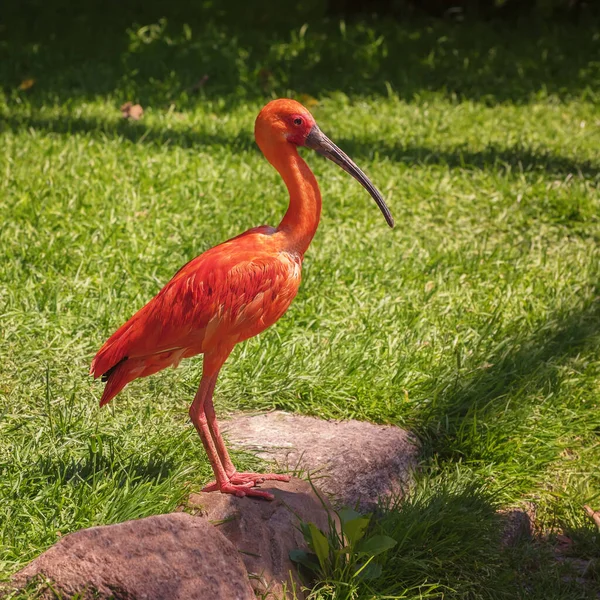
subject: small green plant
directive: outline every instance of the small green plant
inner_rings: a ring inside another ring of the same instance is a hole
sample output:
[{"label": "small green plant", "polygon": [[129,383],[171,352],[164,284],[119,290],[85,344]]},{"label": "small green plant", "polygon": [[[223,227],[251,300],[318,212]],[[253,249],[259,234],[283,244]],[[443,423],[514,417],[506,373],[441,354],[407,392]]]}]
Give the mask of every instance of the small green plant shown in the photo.
[{"label": "small green plant", "polygon": [[351,589],[355,589],[360,582],[375,579],[382,574],[382,566],[372,559],[396,545],[396,541],[388,536],[375,534],[366,537],[372,514],[362,515],[350,508],[345,508],[339,511],[333,511],[337,519],[328,511],[329,528],[327,534],[312,523],[301,523],[300,528],[309,550],[294,549],[290,553],[290,559],[299,565],[301,571],[305,570],[314,578],[325,584],[333,581],[347,583],[348,597]]}]

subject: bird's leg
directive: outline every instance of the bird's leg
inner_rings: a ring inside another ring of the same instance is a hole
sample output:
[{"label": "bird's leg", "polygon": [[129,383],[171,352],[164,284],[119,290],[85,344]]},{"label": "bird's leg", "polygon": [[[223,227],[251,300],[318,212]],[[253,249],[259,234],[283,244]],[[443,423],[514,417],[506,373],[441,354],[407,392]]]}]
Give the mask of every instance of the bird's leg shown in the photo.
[{"label": "bird's leg", "polygon": [[211,434],[222,464],[229,479],[232,484],[245,485],[251,484],[252,487],[266,480],[274,480],[288,482],[291,476],[271,473],[268,474],[252,473],[238,473],[231,460],[224,441],[220,433],[216,418],[213,401],[213,393],[218,373],[211,378],[211,383],[206,394],[205,405],[205,412]]},{"label": "bird's leg", "polygon": [[203,377],[198,390],[190,407],[189,412],[190,417],[200,437],[218,483],[224,483],[228,481],[228,477],[224,469],[217,451],[209,429],[205,409],[206,392],[210,384],[210,379]]},{"label": "bird's leg", "polygon": [[209,429],[222,464],[228,477],[230,477],[236,473],[236,469],[232,462],[222,437],[220,433],[216,418],[213,401],[213,395],[218,373],[210,377],[210,378],[204,405],[206,417],[208,422]]},{"label": "bird's leg", "polygon": [[[215,475],[216,482],[205,487],[203,491],[211,491],[218,490],[224,493],[230,493],[242,497],[247,495],[271,500],[275,497],[266,491],[251,489],[254,485],[253,481],[239,482],[232,482],[227,474],[223,465],[209,427],[205,408],[208,392],[211,393],[211,378],[204,376],[189,411],[190,417],[199,434]],[[214,381],[212,381],[212,388],[214,388]]]}]

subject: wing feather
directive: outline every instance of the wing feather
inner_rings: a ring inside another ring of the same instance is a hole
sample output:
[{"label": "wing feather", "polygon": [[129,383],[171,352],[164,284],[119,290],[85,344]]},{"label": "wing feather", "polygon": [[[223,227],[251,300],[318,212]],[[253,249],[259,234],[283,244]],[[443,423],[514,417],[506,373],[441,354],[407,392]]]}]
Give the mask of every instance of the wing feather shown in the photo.
[{"label": "wing feather", "polygon": [[127,362],[136,363],[136,377],[151,374],[140,370],[140,361],[150,362],[148,370],[154,372],[169,365],[160,366],[156,360],[150,361],[149,357],[166,355],[189,356],[206,351],[208,347],[222,340],[232,344],[255,335],[276,321],[287,309],[296,294],[300,282],[299,271],[299,257],[293,259],[289,256],[258,249],[255,244],[241,242],[239,236],[208,251],[183,266],[157,295],[113,334],[98,352],[91,365],[91,374],[98,377],[119,365],[118,371],[125,373]]}]

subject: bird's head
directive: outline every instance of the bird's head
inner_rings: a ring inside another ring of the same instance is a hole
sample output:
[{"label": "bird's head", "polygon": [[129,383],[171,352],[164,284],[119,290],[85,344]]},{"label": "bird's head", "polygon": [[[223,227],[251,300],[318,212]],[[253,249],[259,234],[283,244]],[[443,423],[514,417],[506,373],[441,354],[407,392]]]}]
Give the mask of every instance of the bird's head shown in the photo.
[{"label": "bird's head", "polygon": [[381,194],[359,167],[321,131],[310,112],[300,103],[291,99],[278,99],[270,102],[260,111],[255,123],[255,138],[262,151],[268,156],[274,156],[283,144],[291,144],[295,146],[304,146],[314,150],[335,163],[357,180],[371,195],[380,209],[390,227],[394,227],[394,220]]}]

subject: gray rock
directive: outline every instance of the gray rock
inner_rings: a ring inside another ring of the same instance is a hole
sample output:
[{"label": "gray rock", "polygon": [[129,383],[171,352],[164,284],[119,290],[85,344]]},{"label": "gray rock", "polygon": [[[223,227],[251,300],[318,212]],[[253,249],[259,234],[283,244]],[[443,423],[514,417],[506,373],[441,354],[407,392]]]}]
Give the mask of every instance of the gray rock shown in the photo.
[{"label": "gray rock", "polygon": [[313,522],[324,531],[328,531],[328,517],[321,501],[307,481],[292,479],[289,483],[277,482],[265,482],[259,487],[275,494],[275,500],[270,502],[258,499],[236,497],[228,494],[210,493],[191,494],[185,509],[204,516],[231,542],[240,553],[250,576],[250,581],[258,596],[270,600],[295,597],[290,592],[295,586],[296,598],[303,598],[296,568],[289,558],[289,551],[298,548],[306,549],[303,537],[298,528],[298,518],[305,522]]},{"label": "gray rock", "polygon": [[[265,482],[260,486],[276,495],[274,502],[215,493],[192,495],[187,507],[207,518],[180,513],[156,516],[111,526],[91,528],[68,535],[14,576],[12,583],[21,588],[38,575],[51,580],[57,592],[67,598],[83,591],[81,598],[113,598],[125,600],[181,599],[242,600],[255,598],[253,589],[269,600],[291,596],[291,588],[301,597],[297,571],[288,556],[290,550],[305,547],[303,537],[297,528],[298,520],[314,523],[324,530],[328,529],[327,512],[308,481],[293,479],[289,483]],[[328,422],[313,418],[275,412],[262,415],[234,417],[226,423],[227,436],[233,444],[276,462],[281,467],[305,474],[338,503],[372,510],[380,496],[401,495],[409,484],[412,470],[416,467],[418,447],[414,437],[402,429],[356,421]]]},{"label": "gray rock", "polygon": [[275,462],[279,468],[292,470],[298,473],[308,473],[319,488],[332,496],[337,503],[369,509],[374,508],[379,497],[403,494],[411,480],[411,474],[417,464],[418,447],[416,438],[408,432],[395,426],[385,426],[351,420],[345,421],[325,421],[315,418],[290,414],[278,411],[257,415],[236,415],[222,424],[230,444],[256,454],[263,459]]},{"label": "gray rock", "polygon": [[[18,588],[25,586],[29,580],[40,575],[51,580],[58,593],[67,598],[83,591],[83,598],[113,598],[123,600],[256,600],[240,555],[230,542],[206,520],[185,514],[172,514],[155,516],[114,525],[86,529],[67,535],[13,577],[12,584]],[[47,598],[57,597],[49,592]]]}]

